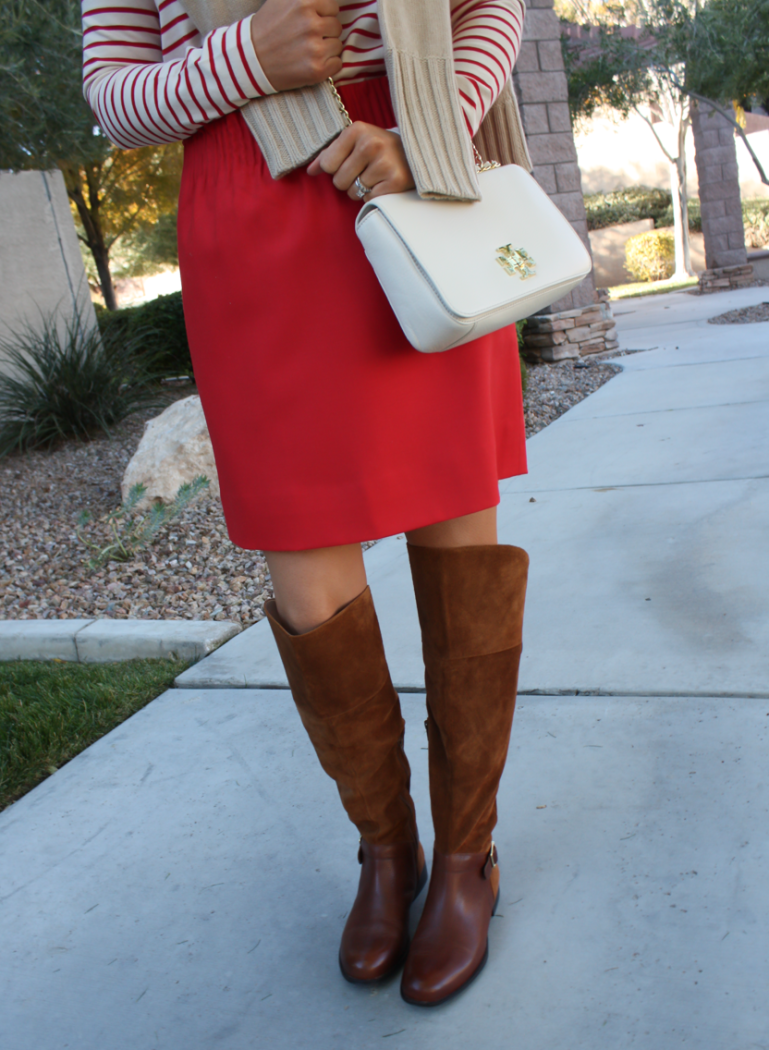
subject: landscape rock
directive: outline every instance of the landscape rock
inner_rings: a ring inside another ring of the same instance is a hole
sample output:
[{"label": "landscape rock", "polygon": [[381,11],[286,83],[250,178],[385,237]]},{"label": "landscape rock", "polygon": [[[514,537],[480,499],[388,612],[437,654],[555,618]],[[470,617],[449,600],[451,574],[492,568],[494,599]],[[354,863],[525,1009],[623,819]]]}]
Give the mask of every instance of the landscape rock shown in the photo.
[{"label": "landscape rock", "polygon": [[199,396],[194,395],[173,403],[159,416],[148,421],[136,452],[128,464],[121,485],[121,491],[124,501],[133,486],[139,483],[146,485],[146,495],[138,506],[142,508],[157,502],[169,503],[173,501],[181,485],[192,481],[202,474],[209,479],[209,493],[218,498],[219,486],[213,451]]}]

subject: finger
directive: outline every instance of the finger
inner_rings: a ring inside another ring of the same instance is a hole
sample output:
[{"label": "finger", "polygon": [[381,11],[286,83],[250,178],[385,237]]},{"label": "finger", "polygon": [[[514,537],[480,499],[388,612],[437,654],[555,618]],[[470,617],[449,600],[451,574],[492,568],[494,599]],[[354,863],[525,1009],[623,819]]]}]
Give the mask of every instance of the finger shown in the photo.
[{"label": "finger", "polygon": [[343,67],[343,63],[340,56],[329,57],[325,67],[323,79],[335,78],[341,71]]},{"label": "finger", "polygon": [[403,192],[414,188],[414,182],[408,167],[402,164],[398,163],[397,159],[391,157],[378,159],[363,170],[358,177],[361,184],[368,189],[364,199],[359,196],[357,183],[355,179],[347,191],[349,197],[354,200],[370,200],[375,197],[386,194]]},{"label": "finger", "polygon": [[336,18],[340,12],[339,4],[334,0],[316,0],[315,7],[316,13],[324,17],[331,17]]},{"label": "finger", "polygon": [[320,153],[317,159],[321,170],[328,174],[335,175],[343,164],[354,150],[356,142],[356,136],[352,127],[346,129],[324,150]]},{"label": "finger", "polygon": [[358,177],[365,186],[372,187],[385,179],[389,179],[397,175],[399,167],[394,157],[378,153],[372,158],[368,149],[356,148],[341,164],[333,177],[333,181],[336,188],[342,191],[347,191],[355,182]]},{"label": "finger", "polygon": [[324,38],[322,42],[324,52],[327,56],[334,57],[342,56],[343,46],[341,40],[334,38]]},{"label": "finger", "polygon": [[384,169],[380,165],[385,160],[382,149],[382,143],[366,134],[365,129],[357,135],[354,147],[347,155],[337,169],[333,179],[336,188],[346,192],[357,177],[362,177],[362,173],[368,170],[370,175],[376,174],[378,182],[384,175]]},{"label": "finger", "polygon": [[342,26],[340,21],[336,18],[319,18],[319,27],[320,33],[323,38],[334,39],[341,37],[342,31]]}]

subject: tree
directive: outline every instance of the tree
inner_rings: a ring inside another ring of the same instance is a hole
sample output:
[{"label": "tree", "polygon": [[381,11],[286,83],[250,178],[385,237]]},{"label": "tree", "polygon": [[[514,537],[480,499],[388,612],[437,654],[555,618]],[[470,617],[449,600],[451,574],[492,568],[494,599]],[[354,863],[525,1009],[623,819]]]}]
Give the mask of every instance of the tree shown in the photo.
[{"label": "tree", "polygon": [[763,182],[769,186],[769,181],[733,109],[769,108],[769,0],[640,0],[605,5],[591,0],[558,0],[561,16],[593,20],[596,31],[585,40],[574,36],[565,51],[572,116],[589,117],[604,104],[626,116],[632,109],[640,113],[655,132],[650,112],[657,106],[676,127],[677,151],[666,148],[657,134],[657,140],[678,172],[673,184],[680,202],[673,212],[682,222],[682,237],[677,238],[677,268],[688,238],[684,217],[686,192],[682,169],[690,99],[706,103],[726,117],[743,140]]},{"label": "tree", "polygon": [[[625,7],[620,2],[609,9],[609,17],[600,14],[595,33],[585,40],[574,36],[565,50],[572,116],[577,119],[591,116],[600,106],[607,106],[626,116],[633,110],[646,122],[670,166],[674,222],[675,278],[693,274],[689,240],[688,201],[685,145],[690,122],[690,97],[684,86],[686,67],[681,54],[679,24],[691,19],[697,0],[636,0]],[[671,127],[672,135],[661,133],[660,124]]]},{"label": "tree", "polygon": [[678,27],[678,46],[686,65],[686,89],[718,102],[735,102],[749,111],[758,106],[769,112],[769,0],[712,0],[698,8],[693,19]]},{"label": "tree", "polygon": [[92,255],[104,301],[110,310],[117,307],[110,265],[110,253],[119,242],[137,231],[148,231],[161,217],[175,212],[181,169],[181,146],[150,146],[134,151],[122,151],[112,146],[98,127],[82,94],[80,9],[76,0],[0,0],[0,168],[19,170],[60,168],[80,227],[79,235]]},{"label": "tree", "polygon": [[[130,151],[110,147],[104,158],[87,162],[59,160],[58,165],[62,171],[69,196],[77,211],[82,231],[79,235],[93,257],[100,287],[108,309],[116,309],[110,259],[113,248],[143,232],[145,243],[152,240],[150,236],[153,227],[162,217],[175,214],[181,171],[181,148],[177,143],[170,146],[150,146]],[[135,263],[130,272],[137,273],[142,271],[141,262],[128,244],[128,253]],[[169,249],[163,262],[173,262],[173,254]]]},{"label": "tree", "polygon": [[769,186],[769,179],[745,133],[741,112],[759,108],[769,112],[769,0],[712,0],[704,6],[699,5],[693,18],[679,20],[673,28],[677,49],[685,64],[685,79],[681,87],[690,97],[715,109],[731,122],[742,139],[763,183]]}]

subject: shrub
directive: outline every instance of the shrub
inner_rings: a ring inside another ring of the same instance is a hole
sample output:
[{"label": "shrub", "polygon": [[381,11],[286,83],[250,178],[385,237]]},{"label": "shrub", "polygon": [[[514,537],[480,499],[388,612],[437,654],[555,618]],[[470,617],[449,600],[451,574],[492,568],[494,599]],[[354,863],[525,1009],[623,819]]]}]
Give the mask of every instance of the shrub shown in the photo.
[{"label": "shrub", "polygon": [[523,336],[524,329],[527,323],[527,319],[516,321],[516,330],[519,354],[519,359],[521,375],[522,391],[525,394],[527,390],[528,382],[528,368],[523,356],[523,347],[524,343]]},{"label": "shrub", "polygon": [[65,324],[53,314],[41,315],[39,326],[27,322],[0,342],[0,356],[4,356],[11,370],[6,374],[0,374],[0,457],[12,452],[50,446],[59,439],[69,437],[88,438],[96,431],[108,431],[132,412],[166,403],[156,384],[149,356],[139,360],[131,343],[119,333],[100,334],[98,328],[88,328],[82,315],[75,316]]},{"label": "shrub", "polygon": [[629,238],[625,246],[625,267],[637,281],[654,281],[667,279],[673,275],[675,268],[675,251],[673,231],[668,229],[649,231]]},{"label": "shrub", "polygon": [[588,230],[594,230],[613,225],[651,218],[657,221],[671,206],[671,192],[642,186],[609,192],[586,195],[584,199],[587,216]]},{"label": "shrub", "polygon": [[750,248],[764,248],[769,247],[769,199],[763,198],[744,200],[742,204],[746,246]]},{"label": "shrub", "polygon": [[[701,212],[700,201],[698,197],[691,197],[688,201],[688,207],[689,229],[692,232],[702,232],[702,227]],[[659,217],[655,219],[655,228],[673,227],[674,223],[674,217],[672,201],[670,205]]]},{"label": "shrub", "polygon": [[152,359],[154,371],[163,377],[193,376],[192,366],[184,321],[181,292],[176,292],[155,299],[143,304],[114,311],[99,310],[98,314],[99,326],[104,334],[113,333],[131,342],[138,354]]}]

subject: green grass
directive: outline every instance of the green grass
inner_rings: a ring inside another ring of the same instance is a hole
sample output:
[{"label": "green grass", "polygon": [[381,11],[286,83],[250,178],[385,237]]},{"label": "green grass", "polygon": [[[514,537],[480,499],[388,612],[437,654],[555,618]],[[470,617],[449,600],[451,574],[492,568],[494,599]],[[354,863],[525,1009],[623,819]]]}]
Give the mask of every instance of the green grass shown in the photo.
[{"label": "green grass", "polygon": [[652,282],[639,282],[610,287],[608,290],[611,301],[626,298],[665,293],[692,287],[698,284],[698,277],[692,277],[682,280],[668,280]]},{"label": "green grass", "polygon": [[0,810],[19,798],[75,756],[162,693],[188,665],[185,661],[161,660],[135,660],[109,664],[80,664],[57,661],[0,662]]}]

